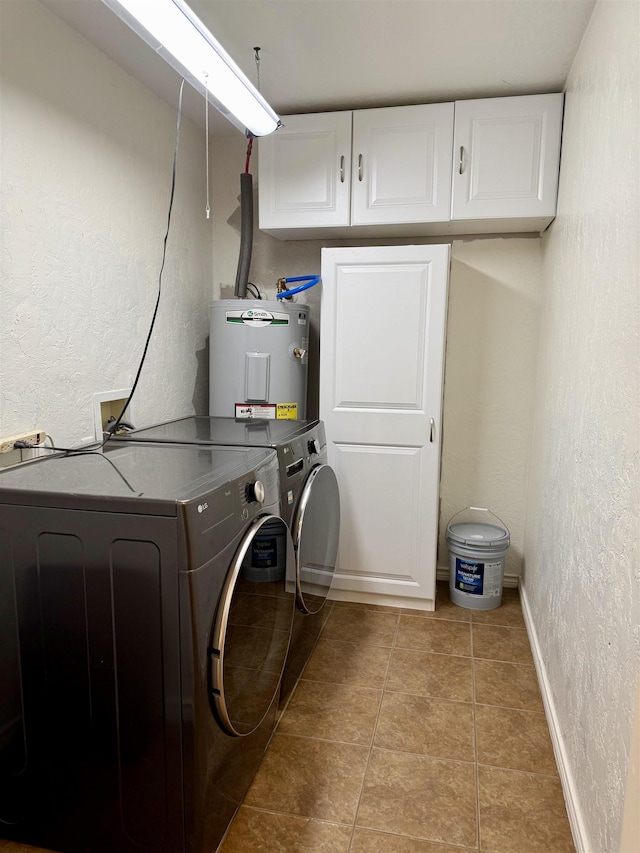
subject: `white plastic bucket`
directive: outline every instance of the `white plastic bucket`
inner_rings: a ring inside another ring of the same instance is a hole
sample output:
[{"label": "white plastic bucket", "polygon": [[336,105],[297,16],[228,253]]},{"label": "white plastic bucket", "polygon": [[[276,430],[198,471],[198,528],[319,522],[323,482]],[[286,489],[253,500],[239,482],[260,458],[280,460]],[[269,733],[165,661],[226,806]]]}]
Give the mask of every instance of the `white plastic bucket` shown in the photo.
[{"label": "white plastic bucket", "polygon": [[[501,603],[505,560],[510,542],[510,534],[503,522],[486,508],[468,507],[452,517],[447,526],[446,539],[450,556],[450,566],[449,589],[451,601],[457,605],[471,609],[488,610],[498,607]],[[472,521],[460,521],[454,524],[453,520],[466,511],[488,513],[501,524]]]}]

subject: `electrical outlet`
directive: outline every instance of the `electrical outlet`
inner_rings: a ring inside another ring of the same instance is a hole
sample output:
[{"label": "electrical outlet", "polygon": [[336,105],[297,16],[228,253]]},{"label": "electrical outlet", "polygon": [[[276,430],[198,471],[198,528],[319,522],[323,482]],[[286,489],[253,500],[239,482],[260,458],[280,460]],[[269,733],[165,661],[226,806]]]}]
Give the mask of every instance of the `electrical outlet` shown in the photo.
[{"label": "electrical outlet", "polygon": [[[93,394],[94,410],[94,433],[95,441],[102,441],[107,424],[110,417],[118,418],[131,392],[131,388],[124,389],[95,393]],[[129,405],[126,415],[126,421],[133,421],[132,409]]]},{"label": "electrical outlet", "polygon": [[24,442],[25,446],[38,447],[44,444],[46,437],[46,432],[42,430],[33,430],[31,431],[18,434],[5,438],[0,439],[0,453],[7,453],[15,449],[16,442]]}]

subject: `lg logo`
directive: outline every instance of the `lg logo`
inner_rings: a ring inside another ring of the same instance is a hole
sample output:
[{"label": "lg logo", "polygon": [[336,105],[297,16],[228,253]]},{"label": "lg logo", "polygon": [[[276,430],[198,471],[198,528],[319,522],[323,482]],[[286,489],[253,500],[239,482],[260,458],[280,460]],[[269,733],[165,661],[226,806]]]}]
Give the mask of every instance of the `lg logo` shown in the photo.
[{"label": "lg logo", "polygon": [[207,509],[208,509],[208,502],[207,504],[206,502],[199,505],[198,506],[198,512],[201,513]]}]

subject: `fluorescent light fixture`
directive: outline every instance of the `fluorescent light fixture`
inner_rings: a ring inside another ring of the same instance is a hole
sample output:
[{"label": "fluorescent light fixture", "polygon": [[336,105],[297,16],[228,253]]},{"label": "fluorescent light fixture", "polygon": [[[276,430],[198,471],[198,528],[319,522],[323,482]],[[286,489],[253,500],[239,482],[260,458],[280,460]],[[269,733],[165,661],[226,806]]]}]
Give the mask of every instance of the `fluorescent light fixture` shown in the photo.
[{"label": "fluorescent light fixture", "polygon": [[279,118],[249,80],[190,8],[184,0],[101,0],[198,91],[205,96],[230,121],[243,132],[247,130],[255,136],[264,136],[274,131],[279,125]]}]

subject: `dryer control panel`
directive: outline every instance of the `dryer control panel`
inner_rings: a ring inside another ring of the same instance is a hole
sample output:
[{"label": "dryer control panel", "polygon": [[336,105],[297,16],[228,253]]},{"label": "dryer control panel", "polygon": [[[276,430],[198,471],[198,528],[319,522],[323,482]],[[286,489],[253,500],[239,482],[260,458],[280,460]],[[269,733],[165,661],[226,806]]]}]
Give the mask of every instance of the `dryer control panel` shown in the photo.
[{"label": "dryer control panel", "polygon": [[263,454],[264,461],[235,478],[230,478],[226,484],[200,496],[197,502],[187,504],[185,508],[187,537],[192,568],[199,566],[220,549],[217,545],[230,541],[246,526],[247,522],[265,512],[277,508],[279,496],[279,485],[277,459],[275,451],[264,449],[256,452]]}]

